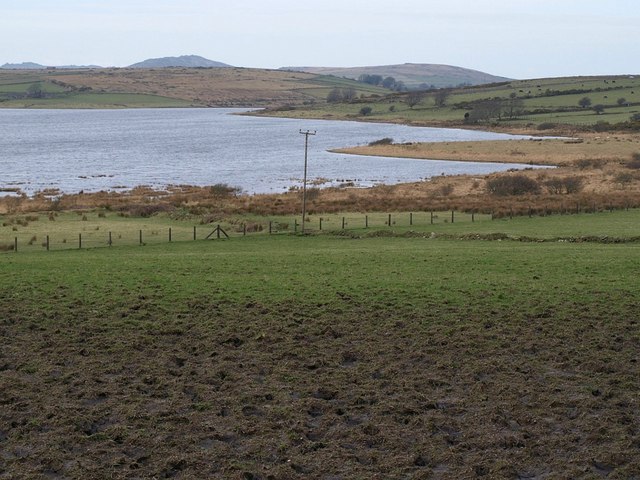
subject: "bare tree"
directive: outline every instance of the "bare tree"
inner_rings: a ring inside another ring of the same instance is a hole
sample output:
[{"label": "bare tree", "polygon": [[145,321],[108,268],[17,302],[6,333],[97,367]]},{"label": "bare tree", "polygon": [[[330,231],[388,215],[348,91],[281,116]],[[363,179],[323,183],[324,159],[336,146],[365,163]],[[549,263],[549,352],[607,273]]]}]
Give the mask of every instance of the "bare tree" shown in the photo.
[{"label": "bare tree", "polygon": [[405,103],[411,108],[409,109],[414,109],[412,108],[420,103],[421,103],[424,98],[424,92],[420,91],[412,91],[407,94],[407,95],[405,99]]},{"label": "bare tree", "polygon": [[438,89],[434,94],[434,100],[435,106],[440,107],[442,107],[446,105],[446,101],[450,96],[450,91],[447,89]]}]

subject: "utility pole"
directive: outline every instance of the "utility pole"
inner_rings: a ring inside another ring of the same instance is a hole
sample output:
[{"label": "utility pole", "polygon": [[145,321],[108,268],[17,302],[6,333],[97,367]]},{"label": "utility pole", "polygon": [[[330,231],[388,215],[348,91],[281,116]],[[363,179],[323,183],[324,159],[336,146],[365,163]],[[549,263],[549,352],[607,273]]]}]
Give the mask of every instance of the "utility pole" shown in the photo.
[{"label": "utility pole", "polygon": [[308,152],[308,140],[310,135],[316,135],[316,131],[305,130],[307,131],[300,130],[299,133],[305,136],[305,146],[304,165],[303,188],[303,195],[302,218],[302,234],[305,230],[306,210],[306,194],[307,174]]}]

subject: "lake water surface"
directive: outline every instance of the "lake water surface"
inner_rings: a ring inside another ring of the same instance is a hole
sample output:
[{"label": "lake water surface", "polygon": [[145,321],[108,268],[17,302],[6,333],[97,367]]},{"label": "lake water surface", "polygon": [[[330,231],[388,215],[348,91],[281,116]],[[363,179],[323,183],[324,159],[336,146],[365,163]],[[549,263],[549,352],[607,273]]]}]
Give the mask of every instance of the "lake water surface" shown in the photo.
[{"label": "lake water surface", "polygon": [[365,144],[389,136],[396,142],[485,140],[527,138],[486,132],[419,127],[374,123],[315,120],[280,119],[234,115],[239,109],[134,109],[112,110],[0,110],[0,188],[18,188],[29,194],[49,188],[56,188],[68,193],[81,191],[116,190],[145,185],[159,188],[172,184],[209,185],[223,183],[240,187],[247,193],[281,192],[301,184],[304,164],[304,137],[298,130],[317,130],[317,135],[310,137],[308,171],[309,181],[321,179],[325,186],[352,182],[357,186],[411,182],[440,175],[483,174],[515,168],[524,168],[530,165],[495,164],[368,157],[329,153],[328,149]]}]

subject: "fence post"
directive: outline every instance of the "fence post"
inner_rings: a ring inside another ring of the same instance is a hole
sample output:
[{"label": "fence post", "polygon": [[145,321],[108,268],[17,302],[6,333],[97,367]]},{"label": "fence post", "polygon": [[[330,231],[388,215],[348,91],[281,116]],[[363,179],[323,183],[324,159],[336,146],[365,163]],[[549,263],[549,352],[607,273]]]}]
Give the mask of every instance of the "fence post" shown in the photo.
[{"label": "fence post", "polygon": [[270,219],[269,224],[269,235],[273,234],[272,233],[272,222]]},{"label": "fence post", "polygon": [[169,227],[169,241],[171,244],[172,240],[172,229],[173,228]]},{"label": "fence post", "polygon": [[78,236],[79,242],[79,249],[83,248],[82,247],[82,235],[83,234],[79,233],[79,238]]},{"label": "fence post", "polygon": [[50,244],[49,235],[47,235],[46,238],[46,251],[49,251],[50,249]]},{"label": "fence post", "polygon": [[297,233],[297,219],[294,219],[294,233]]},{"label": "fence post", "polygon": [[342,217],[342,228],[344,231],[345,227],[345,217]]},{"label": "fence post", "polygon": [[368,223],[368,215],[365,215],[365,228],[368,228],[369,224]]},{"label": "fence post", "polygon": [[431,224],[435,223],[433,221],[434,219],[433,210],[431,210],[430,213],[430,222]]},{"label": "fence post", "polygon": [[410,226],[413,226],[413,214],[414,213],[410,212],[409,217],[409,222]]},{"label": "fence post", "polygon": [[220,225],[218,224],[216,229],[216,233],[217,239],[220,239]]},{"label": "fence post", "polygon": [[14,252],[17,252],[18,250],[18,239],[16,236],[14,239]]},{"label": "fence post", "polygon": [[319,230],[322,231],[322,222],[323,220],[321,216],[319,219]]},{"label": "fence post", "polygon": [[391,227],[391,214],[388,214],[388,226]]},{"label": "fence post", "polygon": [[111,247],[112,245],[112,233],[110,230],[108,233],[108,246]]},{"label": "fence post", "polygon": [[472,223],[475,222],[475,213],[473,210],[471,214]]},{"label": "fence post", "polygon": [[142,230],[139,230],[139,245],[143,245],[143,235]]},{"label": "fence post", "polygon": [[243,223],[243,236],[246,236],[247,229],[246,228],[246,223]]},{"label": "fence post", "polygon": [[510,207],[510,219],[513,219],[513,209],[514,208]]},{"label": "fence post", "polygon": [[452,210],[451,213],[451,222],[453,225],[454,221],[454,210]]},{"label": "fence post", "polygon": [[193,240],[195,241],[197,238],[196,228],[198,227],[194,226],[193,229]]}]

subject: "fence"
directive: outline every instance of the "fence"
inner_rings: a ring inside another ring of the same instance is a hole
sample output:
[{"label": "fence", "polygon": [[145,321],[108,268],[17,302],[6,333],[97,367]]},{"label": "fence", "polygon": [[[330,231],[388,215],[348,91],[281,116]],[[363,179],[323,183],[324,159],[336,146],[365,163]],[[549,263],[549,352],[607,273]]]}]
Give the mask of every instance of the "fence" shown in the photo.
[{"label": "fence", "polygon": [[[227,222],[193,225],[180,220],[170,224],[170,220],[164,219],[165,223],[148,224],[147,218],[109,219],[102,213],[89,220],[86,214],[82,216],[82,221],[62,221],[63,226],[54,229],[51,223],[39,220],[37,216],[14,217],[12,221],[5,221],[0,229],[0,251],[10,252],[43,251],[138,245],[142,246],[163,243],[234,238],[250,235],[272,235],[298,233],[319,233],[328,231],[390,228],[407,228],[443,224],[485,222],[498,218],[528,215],[546,215],[543,211],[529,209],[524,211],[512,209],[495,214],[443,211],[331,215],[312,215],[308,217],[303,230],[299,217],[260,218],[231,223]],[[566,213],[580,213],[590,211],[579,207]]]}]

